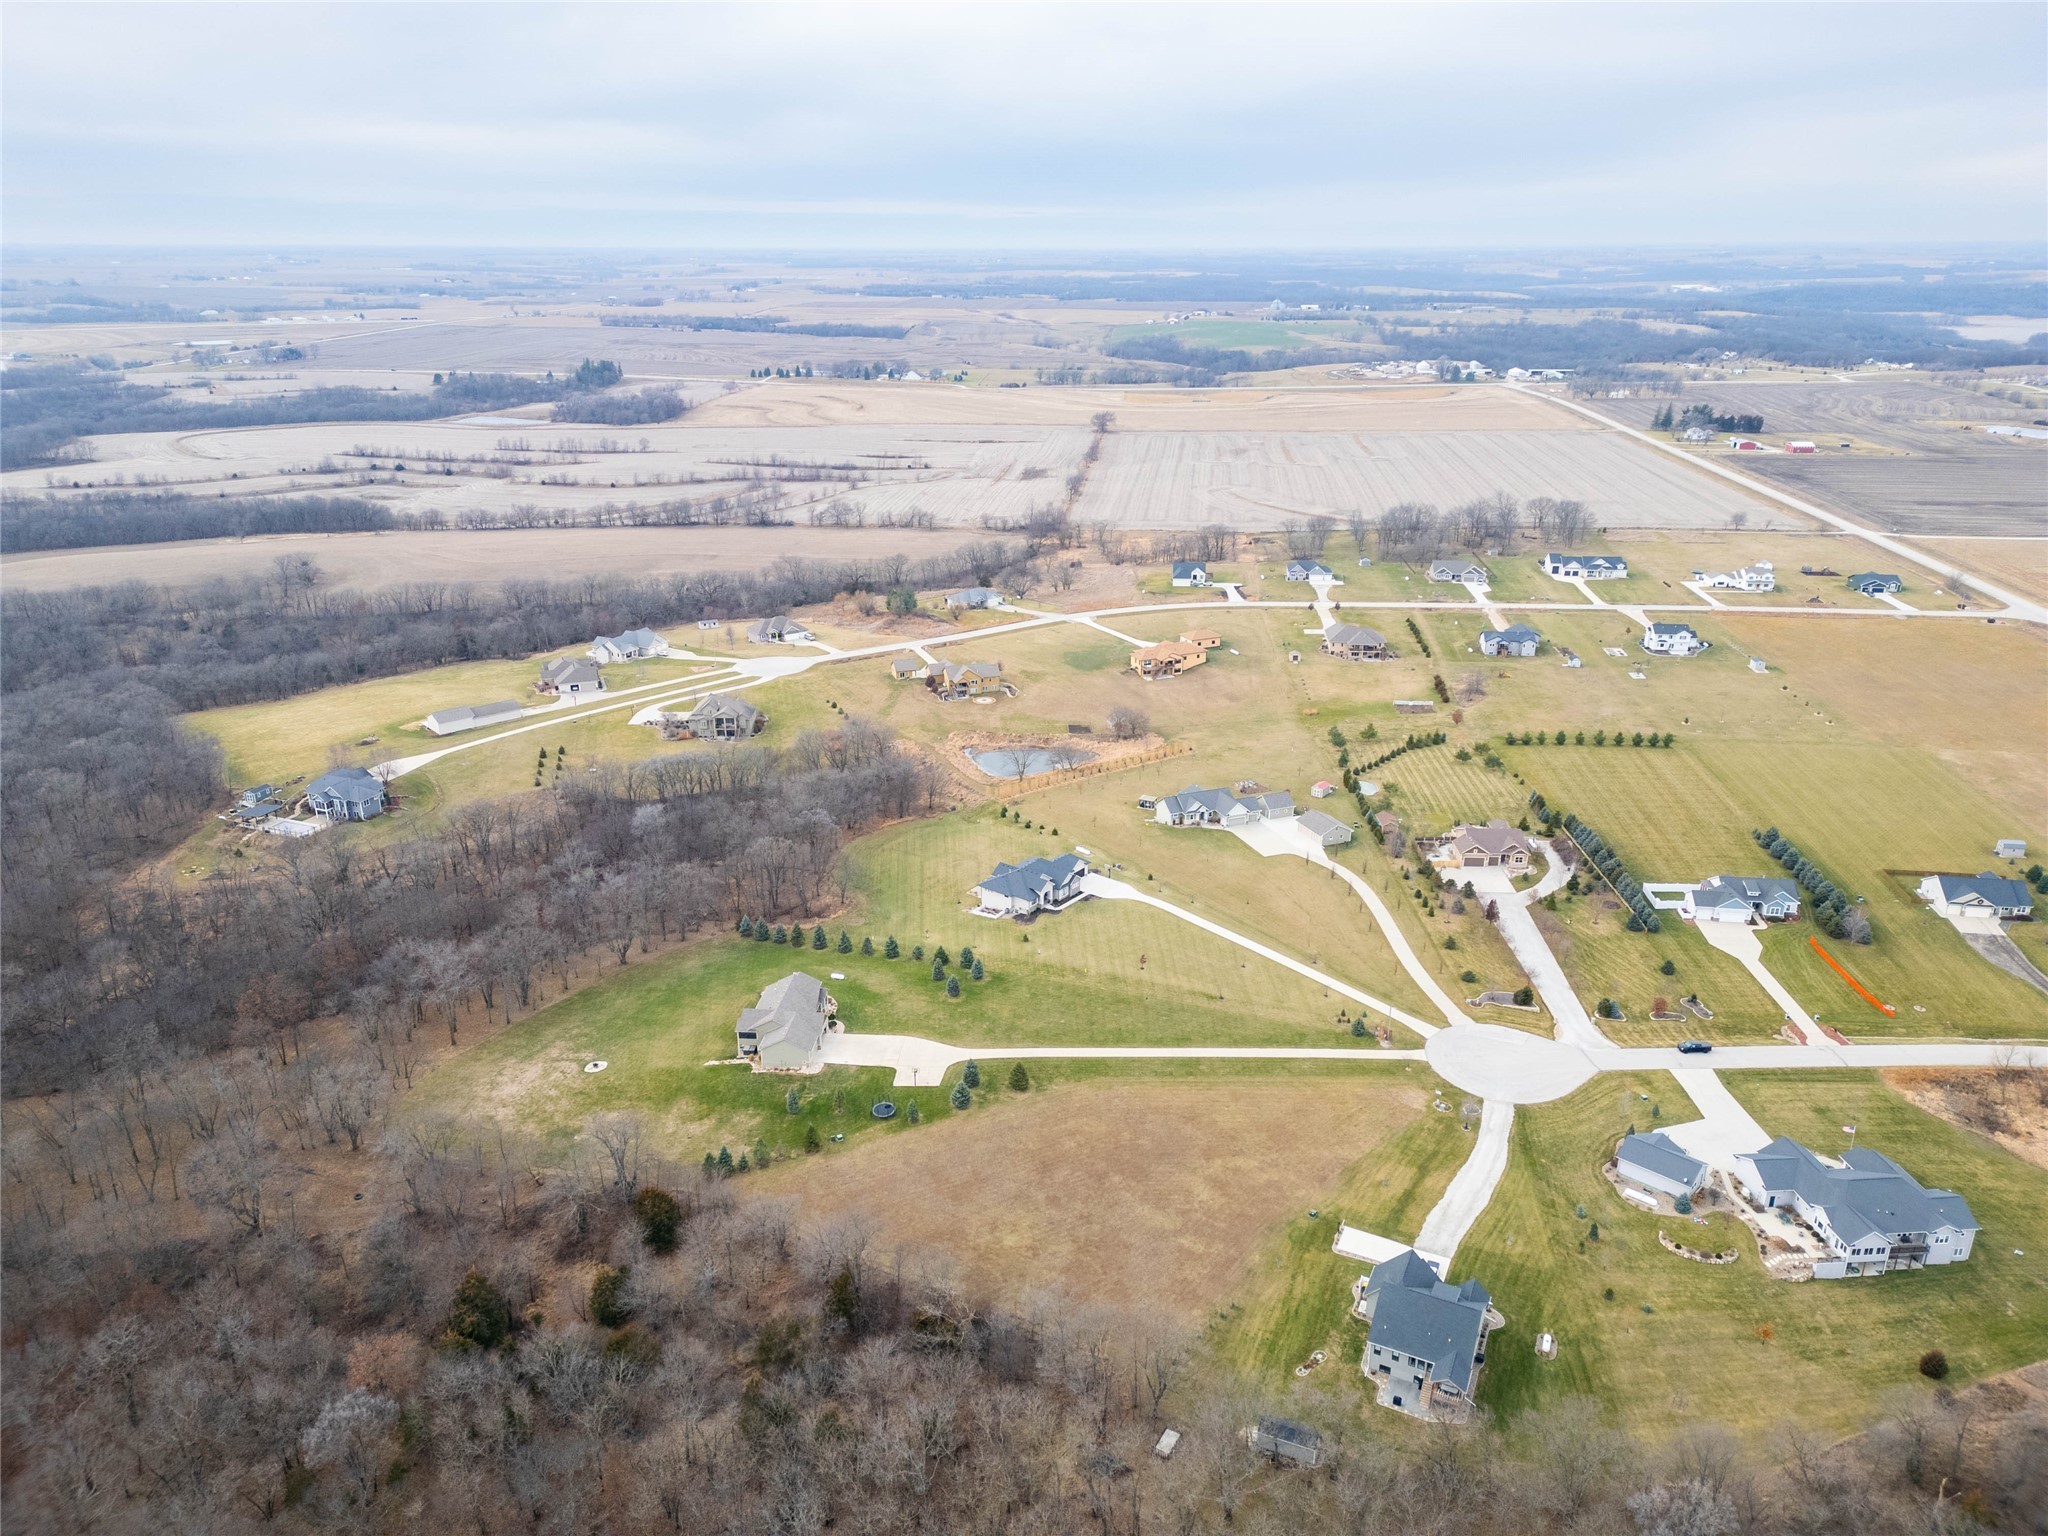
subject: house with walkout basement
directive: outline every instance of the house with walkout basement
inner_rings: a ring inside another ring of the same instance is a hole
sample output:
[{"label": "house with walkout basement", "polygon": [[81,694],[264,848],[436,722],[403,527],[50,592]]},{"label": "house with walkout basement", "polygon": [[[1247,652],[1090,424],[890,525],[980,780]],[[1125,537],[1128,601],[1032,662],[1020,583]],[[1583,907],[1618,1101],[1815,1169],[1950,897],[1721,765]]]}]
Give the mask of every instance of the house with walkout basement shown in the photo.
[{"label": "house with walkout basement", "polygon": [[1677,908],[1682,920],[1748,923],[1757,919],[1780,921],[1798,917],[1800,908],[1800,886],[1791,877],[1749,877],[1719,874],[1685,892]]},{"label": "house with walkout basement", "polygon": [[1690,625],[1681,623],[1651,622],[1646,624],[1640,642],[1642,649],[1654,654],[1682,657],[1690,657],[1708,648],[1709,642],[1704,642]]},{"label": "house with walkout basement", "polygon": [[817,979],[799,971],[770,984],[760,995],[757,1005],[742,1011],[737,1024],[737,1055],[750,1060],[755,1071],[815,1071],[822,1063],[822,1044],[836,1014],[836,1002]]},{"label": "house with walkout basement", "polygon": [[370,771],[359,767],[345,767],[331,770],[312,781],[305,793],[306,809],[330,822],[366,821],[382,814],[386,808],[387,794],[385,783]]},{"label": "house with walkout basement", "polygon": [[1374,1384],[1378,1403],[1421,1419],[1460,1422],[1468,1418],[1489,1332],[1505,1323],[1484,1286],[1476,1278],[1451,1286],[1412,1248],[1378,1265],[1353,1286],[1354,1311],[1369,1323],[1369,1335],[1360,1366]]},{"label": "house with walkout basement", "polygon": [[1080,880],[1090,871],[1087,862],[1075,854],[1063,854],[1051,858],[1035,857],[1020,864],[999,863],[990,875],[973,889],[978,914],[993,916],[1028,917],[1059,910],[1081,898]]},{"label": "house with walkout basement", "polygon": [[1525,836],[1504,820],[1496,819],[1482,827],[1460,824],[1429,853],[1430,863],[1440,870],[1468,868],[1504,868],[1512,874],[1524,873],[1530,868],[1531,857]]},{"label": "house with walkout basement", "polygon": [[1814,1264],[1814,1278],[1855,1277],[1968,1260],[1979,1225],[1963,1197],[1954,1191],[1926,1189],[1897,1163],[1872,1148],[1850,1148],[1839,1162],[1828,1160],[1789,1138],[1778,1137],[1762,1149],[1735,1158],[1735,1174],[1744,1193],[1761,1208],[1789,1210],[1817,1234],[1835,1258]]},{"label": "house with walkout basement", "polygon": [[1481,630],[1479,637],[1480,652],[1488,657],[1501,656],[1534,657],[1542,642],[1539,632],[1527,625],[1515,624],[1503,630]]},{"label": "house with walkout basement", "polygon": [[1625,578],[1628,574],[1628,564],[1624,558],[1605,555],[1562,554],[1552,552],[1542,557],[1540,567],[1546,574],[1559,579],[1596,580]]},{"label": "house with walkout basement", "polygon": [[1385,660],[1394,655],[1384,635],[1369,627],[1334,622],[1324,630],[1321,648],[1324,653],[1348,660]]},{"label": "house with walkout basement", "polygon": [[768,724],[766,715],[749,701],[724,694],[714,694],[701,698],[687,713],[677,711],[665,712],[657,719],[663,735],[669,740],[742,741],[760,734]]},{"label": "house with walkout basement", "polygon": [[1203,647],[1190,643],[1164,642],[1139,648],[1131,654],[1128,667],[1146,680],[1171,677],[1207,662],[1207,653]]},{"label": "house with walkout basement", "polygon": [[1223,789],[1204,789],[1192,786],[1178,794],[1161,797],[1154,805],[1155,820],[1160,824],[1175,827],[1194,826],[1230,828],[1264,820],[1285,820],[1296,814],[1292,795],[1284,791],[1270,792],[1241,798]]},{"label": "house with walkout basement", "polygon": [[1708,1169],[1705,1163],[1687,1154],[1663,1131],[1655,1131],[1646,1135],[1632,1133],[1621,1139],[1616,1152],[1616,1171],[1619,1177],[1643,1188],[1675,1197],[1695,1194],[1706,1180]]},{"label": "house with walkout basement", "polygon": [[1925,876],[1917,888],[1917,895],[1931,904],[1940,916],[1977,913],[2001,919],[2030,919],[2033,908],[2033,898],[2025,882],[1988,873],[1974,876],[1937,874]]},{"label": "house with walkout basement", "polygon": [[926,678],[928,688],[942,699],[948,701],[992,695],[1003,690],[1001,663],[993,660],[962,663],[942,663],[928,671]]}]

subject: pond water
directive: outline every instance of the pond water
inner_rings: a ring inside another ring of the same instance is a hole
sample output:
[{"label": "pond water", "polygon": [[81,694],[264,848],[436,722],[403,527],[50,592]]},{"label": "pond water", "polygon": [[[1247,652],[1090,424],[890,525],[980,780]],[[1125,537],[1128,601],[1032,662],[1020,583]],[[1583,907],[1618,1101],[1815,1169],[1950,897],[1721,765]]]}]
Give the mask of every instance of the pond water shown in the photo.
[{"label": "pond water", "polygon": [[1006,749],[966,749],[965,755],[984,773],[999,779],[1010,779],[1034,776],[1093,761],[1096,754],[1074,750],[1063,753],[1057,760],[1049,749],[1033,747]]}]

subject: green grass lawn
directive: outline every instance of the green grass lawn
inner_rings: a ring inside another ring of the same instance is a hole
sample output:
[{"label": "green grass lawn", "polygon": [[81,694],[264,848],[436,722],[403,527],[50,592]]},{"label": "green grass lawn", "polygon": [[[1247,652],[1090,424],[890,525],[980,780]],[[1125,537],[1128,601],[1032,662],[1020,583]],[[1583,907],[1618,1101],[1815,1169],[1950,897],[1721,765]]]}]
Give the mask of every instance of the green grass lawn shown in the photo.
[{"label": "green grass lawn", "polygon": [[[1321,1214],[1311,1219],[1306,1210],[1290,1212],[1259,1258],[1253,1284],[1211,1324],[1210,1340],[1220,1359],[1272,1389],[1295,1387],[1292,1370],[1317,1348],[1329,1350],[1331,1359],[1308,1380],[1316,1387],[1361,1390],[1359,1361],[1366,1329],[1350,1316],[1350,1285],[1366,1266],[1331,1251],[1341,1222],[1400,1240],[1413,1238],[1470,1150],[1472,1135],[1461,1127],[1458,1115],[1425,1112],[1384,1146],[1346,1169],[1341,1179],[1314,1207]],[[1426,1092],[1438,1086],[1433,1075],[1418,1067],[1413,1078]]]},{"label": "green grass lawn", "polygon": [[[1833,1154],[1846,1142],[1839,1125],[1856,1123],[1859,1143],[1882,1148],[1927,1184],[1963,1191],[1985,1228],[1965,1264],[1858,1281],[1791,1283],[1767,1279],[1747,1242],[1735,1266],[1702,1266],[1663,1251],[1655,1235],[1676,1220],[1638,1210],[1620,1199],[1598,1169],[1628,1125],[1649,1126],[1653,1106],[1670,1122],[1692,1118],[1692,1106],[1666,1074],[1604,1076],[1564,1101],[1518,1110],[1508,1171],[1487,1211],[1457,1255],[1453,1275],[1479,1277],[1508,1321],[1490,1342],[1478,1400],[1496,1415],[1513,1415],[1564,1395],[1590,1392],[1626,1421],[1714,1420],[1756,1434],[1787,1418],[1850,1433],[1890,1391],[1919,1386],[1915,1362],[1927,1347],[1946,1349],[1959,1384],[2039,1359],[2048,1345],[2048,1222],[2042,1173],[1989,1143],[1911,1107],[1867,1073],[1730,1072],[1723,1079],[1765,1127]],[[1545,1330],[1559,1339],[1556,1361],[1537,1360],[1532,1343]],[[1721,1247],[1736,1245],[1688,1223],[1685,1230]]]}]

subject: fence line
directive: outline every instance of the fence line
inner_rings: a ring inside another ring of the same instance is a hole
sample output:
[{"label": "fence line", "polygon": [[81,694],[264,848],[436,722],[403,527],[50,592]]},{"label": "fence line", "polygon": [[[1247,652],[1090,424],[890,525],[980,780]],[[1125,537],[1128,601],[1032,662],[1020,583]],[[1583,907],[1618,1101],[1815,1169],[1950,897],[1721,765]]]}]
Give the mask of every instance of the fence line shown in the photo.
[{"label": "fence line", "polygon": [[1006,781],[990,789],[991,798],[1006,803],[1031,793],[1138,766],[1143,766],[1194,753],[1195,747],[1183,744],[1158,748],[1148,752],[1107,759],[1018,781]]}]

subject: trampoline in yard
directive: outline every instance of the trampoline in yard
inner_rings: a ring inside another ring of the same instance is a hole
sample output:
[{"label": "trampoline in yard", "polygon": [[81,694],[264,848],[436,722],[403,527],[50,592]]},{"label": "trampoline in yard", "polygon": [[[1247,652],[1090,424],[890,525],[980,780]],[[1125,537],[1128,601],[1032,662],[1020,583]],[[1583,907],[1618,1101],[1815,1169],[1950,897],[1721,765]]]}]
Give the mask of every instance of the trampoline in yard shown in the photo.
[{"label": "trampoline in yard", "polygon": [[893,1117],[897,1111],[897,1107],[892,1101],[881,1101],[871,1105],[871,1115],[878,1120],[886,1120]]}]

